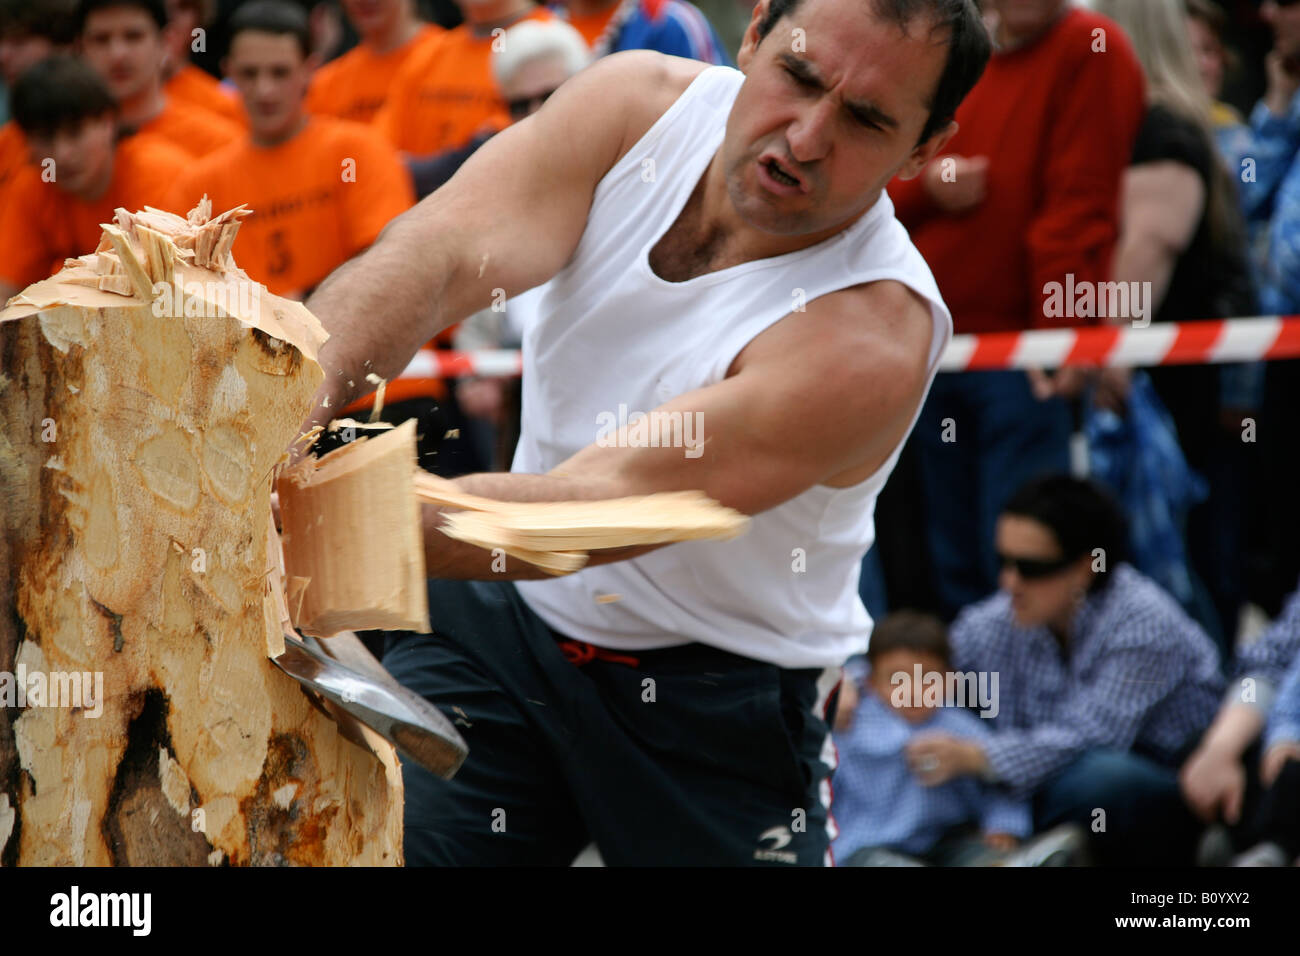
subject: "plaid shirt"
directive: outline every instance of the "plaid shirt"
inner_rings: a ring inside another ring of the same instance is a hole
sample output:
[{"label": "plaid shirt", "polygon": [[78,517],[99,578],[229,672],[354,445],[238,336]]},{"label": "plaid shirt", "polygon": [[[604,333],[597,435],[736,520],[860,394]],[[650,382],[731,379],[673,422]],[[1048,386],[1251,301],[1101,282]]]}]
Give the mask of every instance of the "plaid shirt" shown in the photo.
[{"label": "plaid shirt", "polygon": [[[1239,682],[1246,678],[1253,678],[1263,691],[1269,695],[1281,683],[1289,665],[1300,656],[1300,588],[1289,597],[1281,613],[1269,628],[1252,641],[1237,649],[1234,675]],[[1237,687],[1229,690],[1235,695]]]},{"label": "plaid shirt", "polygon": [[1004,792],[972,777],[961,777],[937,787],[924,787],[908,769],[902,751],[909,740],[918,735],[939,732],[982,741],[991,740],[992,734],[973,713],[960,708],[940,707],[923,724],[910,724],[872,691],[865,690],[849,731],[834,736],[840,760],[835,774],[833,811],[840,834],[832,846],[836,857],[842,859],[865,847],[887,847],[913,856],[930,851],[949,828],[976,822],[985,833],[1002,832],[1024,838],[1033,830],[1028,804],[1008,797]]},{"label": "plaid shirt", "polygon": [[1296,654],[1281,686],[1269,716],[1264,739],[1265,750],[1283,742],[1300,742],[1300,654]]},{"label": "plaid shirt", "polygon": [[1165,592],[1126,563],[1113,569],[1108,587],[1085,598],[1072,623],[1070,655],[1065,657],[1047,627],[1027,629],[1015,625],[1008,595],[1001,592],[964,610],[951,629],[953,669],[998,672],[1000,696],[993,741],[984,748],[995,778],[1021,795],[1030,792],[1085,751],[1097,748],[1136,749],[1170,762],[1199,737],[1214,717],[1223,687],[1216,649],[1207,636]]}]

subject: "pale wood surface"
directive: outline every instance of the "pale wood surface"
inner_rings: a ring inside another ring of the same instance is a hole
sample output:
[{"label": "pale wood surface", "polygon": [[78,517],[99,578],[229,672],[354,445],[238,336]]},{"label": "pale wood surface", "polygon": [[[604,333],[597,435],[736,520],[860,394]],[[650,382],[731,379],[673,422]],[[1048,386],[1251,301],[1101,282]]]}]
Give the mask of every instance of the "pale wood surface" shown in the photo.
[{"label": "pale wood surface", "polygon": [[290,609],[294,624],[304,633],[325,638],[344,630],[367,629],[430,631],[419,503],[415,495],[416,451],[415,420],[370,437],[362,436],[318,459],[308,456],[284,471],[278,483]]},{"label": "pale wood surface", "polygon": [[[379,738],[371,754],[342,738],[335,724],[266,658],[278,650],[284,610],[268,520],[272,472],[305,416],[322,373],[314,358],[325,335],[307,309],[257,288],[253,310],[237,305],[255,291],[229,257],[240,213],[182,218],[155,211],[119,213],[98,249],[16,297],[0,316],[0,671],[100,672],[103,676],[102,716],[62,706],[0,711],[0,863],[59,865],[162,864],[397,864],[401,855],[401,778],[392,748]],[[156,315],[149,294],[169,275],[182,283],[208,283],[198,300],[182,298],[172,314]],[[236,294],[215,309],[216,287],[227,282]]]}]

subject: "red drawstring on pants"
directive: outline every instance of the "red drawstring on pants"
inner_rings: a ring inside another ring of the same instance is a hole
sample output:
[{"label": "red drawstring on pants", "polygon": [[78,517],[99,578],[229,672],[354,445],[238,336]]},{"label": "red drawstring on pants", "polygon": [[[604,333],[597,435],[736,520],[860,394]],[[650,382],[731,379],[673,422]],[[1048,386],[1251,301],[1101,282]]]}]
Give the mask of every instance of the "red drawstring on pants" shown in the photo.
[{"label": "red drawstring on pants", "polygon": [[556,641],[567,660],[576,666],[582,666],[593,660],[600,660],[615,663],[619,663],[634,667],[640,667],[639,658],[618,654],[585,642],[566,638]]}]

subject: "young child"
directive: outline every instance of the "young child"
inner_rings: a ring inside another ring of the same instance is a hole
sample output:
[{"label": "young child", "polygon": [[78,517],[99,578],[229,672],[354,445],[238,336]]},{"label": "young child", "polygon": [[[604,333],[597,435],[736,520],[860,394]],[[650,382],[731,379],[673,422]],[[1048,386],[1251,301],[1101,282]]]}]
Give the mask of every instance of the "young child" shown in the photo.
[{"label": "young child", "polygon": [[1013,800],[974,777],[959,777],[939,786],[923,786],[909,767],[904,751],[909,741],[919,734],[938,731],[983,741],[993,735],[975,714],[963,707],[926,706],[914,678],[917,666],[922,674],[947,672],[949,664],[948,637],[943,623],[928,615],[905,611],[890,615],[876,626],[867,656],[869,666],[859,703],[847,728],[834,734],[840,762],[834,778],[833,812],[840,832],[832,847],[837,861],[846,866],[911,865],[981,866],[1002,863],[1032,828],[1029,804]]}]

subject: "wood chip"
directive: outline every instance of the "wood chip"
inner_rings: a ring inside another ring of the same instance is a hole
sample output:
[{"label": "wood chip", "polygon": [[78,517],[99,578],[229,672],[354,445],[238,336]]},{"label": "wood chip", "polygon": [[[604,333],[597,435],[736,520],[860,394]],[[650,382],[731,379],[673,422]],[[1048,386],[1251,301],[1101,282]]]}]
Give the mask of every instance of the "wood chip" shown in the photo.
[{"label": "wood chip", "polygon": [[673,492],[608,500],[528,503],[499,501],[464,493],[453,483],[421,471],[415,477],[416,494],[421,500],[449,509],[461,509],[448,514],[442,531],[449,536],[488,549],[497,548],[553,573],[569,573],[577,569],[575,556],[594,550],[704,539],[724,540],[736,537],[747,529],[750,518],[713,500],[699,491]]},{"label": "wood chip", "polygon": [[152,298],[152,282],[131,245],[129,237],[118,227],[105,223],[102,228],[111,241],[135,295],[147,301]]}]

